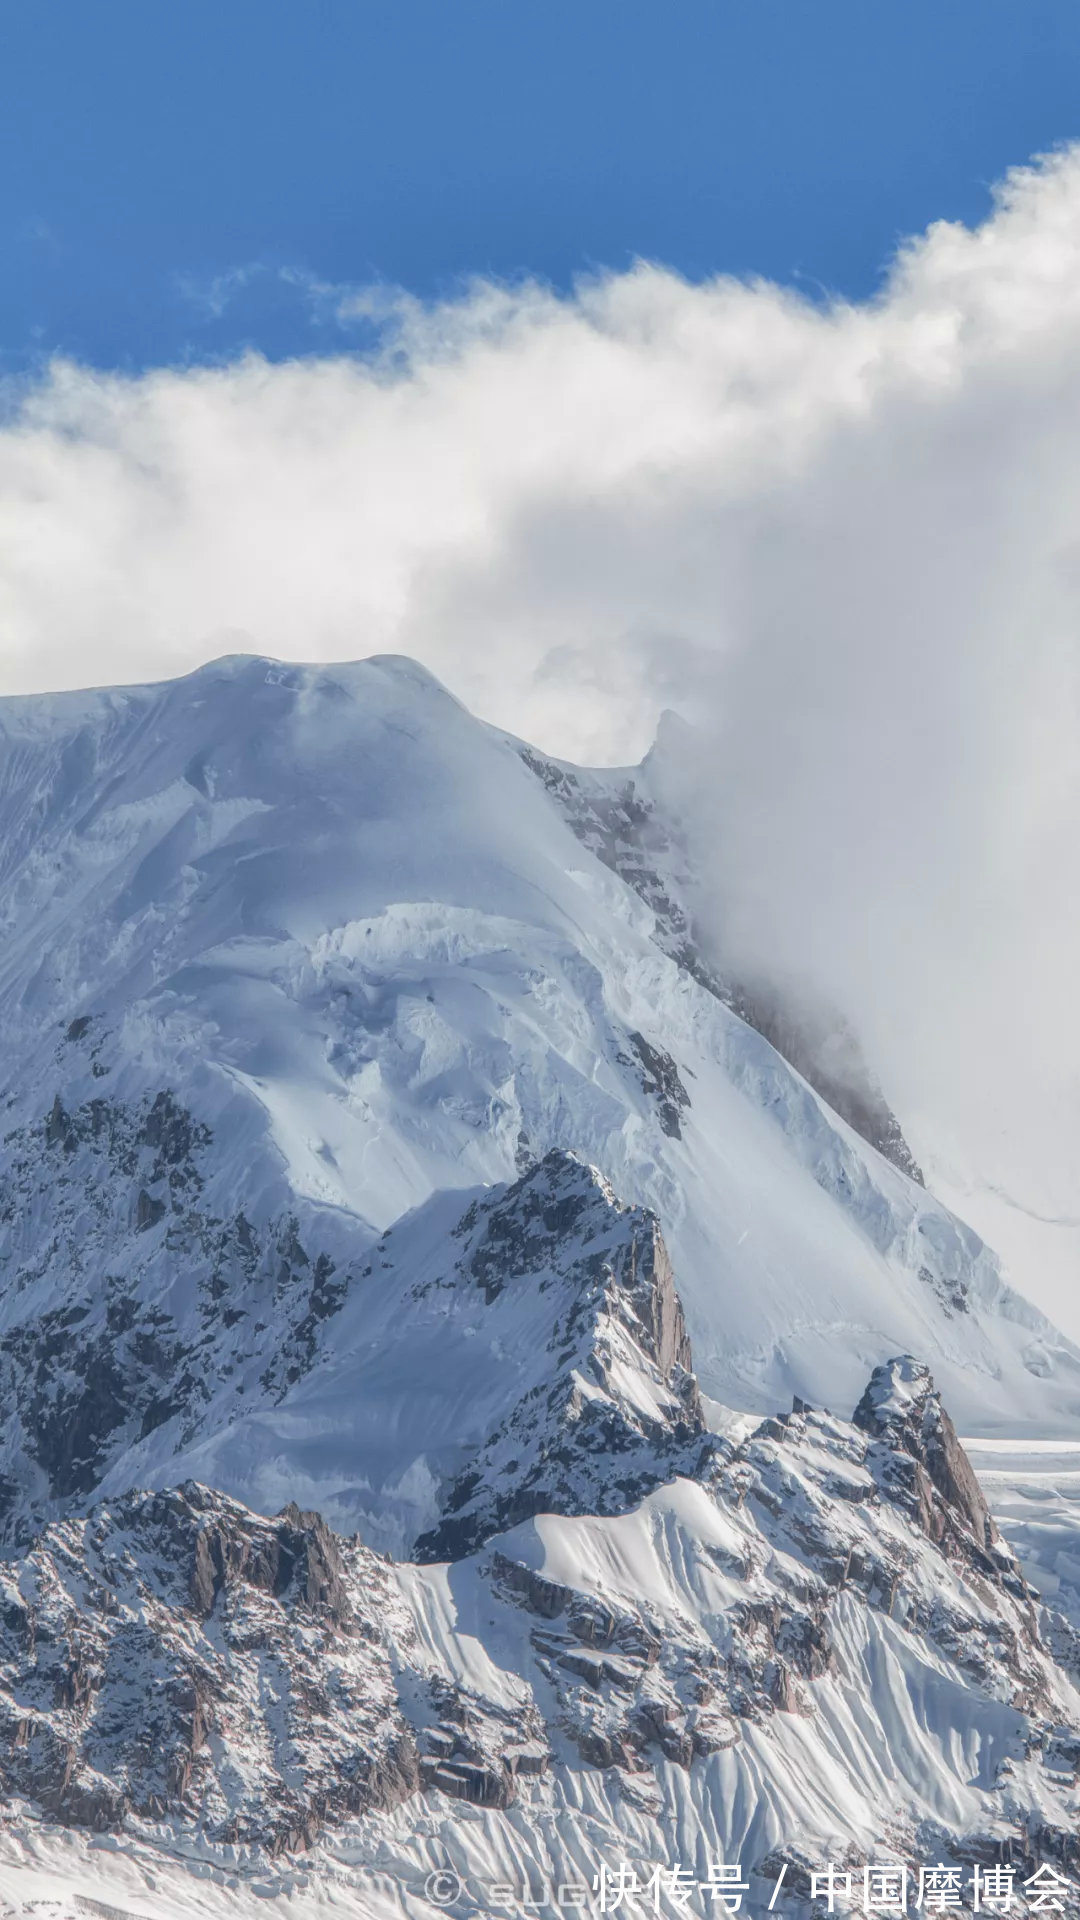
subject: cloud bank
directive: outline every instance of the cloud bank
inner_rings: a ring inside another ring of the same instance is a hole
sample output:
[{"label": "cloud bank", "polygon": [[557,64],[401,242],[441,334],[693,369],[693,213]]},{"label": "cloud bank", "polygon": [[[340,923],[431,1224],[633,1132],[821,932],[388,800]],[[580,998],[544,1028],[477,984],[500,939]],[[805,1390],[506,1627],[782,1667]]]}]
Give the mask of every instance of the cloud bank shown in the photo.
[{"label": "cloud bank", "polygon": [[386,292],[342,297],[380,342],[372,353],[274,365],[259,360],[125,377],[59,364],[40,382],[8,391],[0,438],[0,690],[165,677],[227,650],[324,660],[394,650],[420,657],[478,712],[568,757],[628,761],[645,750],[660,706],[675,705],[706,730],[698,797],[721,937],[746,962],[830,996],[847,1009],[920,1145],[1036,1212],[1079,1215],[1080,912],[1080,152],[1071,149],[1009,177],[978,231],[942,223],[902,247],[874,303],[815,305],[770,284],[691,284],[653,265],[582,284],[572,297],[480,284],[435,309]]}]

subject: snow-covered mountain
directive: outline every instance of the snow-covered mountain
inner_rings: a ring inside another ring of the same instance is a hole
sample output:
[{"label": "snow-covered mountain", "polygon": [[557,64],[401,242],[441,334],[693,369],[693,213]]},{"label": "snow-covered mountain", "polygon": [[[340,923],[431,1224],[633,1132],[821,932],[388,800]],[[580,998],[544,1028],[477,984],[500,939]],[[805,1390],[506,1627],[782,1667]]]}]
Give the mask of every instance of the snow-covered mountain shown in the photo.
[{"label": "snow-covered mountain", "polygon": [[[923,1187],[895,1116],[870,1078],[832,1083],[785,1008],[723,978],[694,931],[694,880],[657,764],[604,773],[565,767],[475,720],[419,667],[395,658],[320,670],[238,658],[161,687],[0,701],[0,1102],[0,1521],[9,1556],[0,1693],[24,1874],[60,1872],[34,1818],[123,1828],[131,1874],[172,1846],[229,1878],[226,1848],[290,1847],[347,1826],[366,1874],[385,1864],[384,1911],[425,1913],[407,1888],[447,1857],[498,1880],[540,1860],[568,1871],[617,1848],[788,1861],[795,1884],[817,1846],[1005,1847],[1029,1861],[1067,1856],[1080,1734],[1074,1629],[1041,1607],[991,1525],[926,1370],[963,1430],[991,1441],[1080,1437],[1080,1353],[1010,1287],[993,1252]],[[234,1859],[237,1901],[256,1868]]]},{"label": "snow-covered mountain", "polygon": [[425,1559],[456,1558],[536,1511],[621,1512],[635,1498],[699,1460],[706,1428],[680,1305],[657,1221],[642,1209],[621,1206],[596,1172],[555,1151],[513,1184],[462,1204],[461,1192],[438,1195],[386,1234],[358,1276],[314,1362],[285,1393],[263,1393],[258,1411],[222,1409],[210,1433],[164,1463],[154,1445],[127,1454],[110,1469],[106,1484],[120,1487],[154,1478],[196,1477],[271,1513],[298,1490],[340,1529],[358,1530],[378,1548]]},{"label": "snow-covered mountain", "polygon": [[[117,1456],[139,1442],[143,1475],[206,1429],[210,1405],[250,1406],[300,1377],[383,1232],[436,1193],[508,1180],[555,1148],[597,1167],[621,1199],[657,1213],[676,1273],[704,1392],[762,1413],[799,1397],[841,1409],[853,1406],[873,1365],[899,1350],[927,1357],[964,1431],[1074,1432],[1080,1419],[1080,1355],[1007,1286],[992,1252],[829,1109],[770,1044],[698,978],[676,900],[647,906],[641,871],[663,868],[665,826],[639,784],[636,887],[588,846],[589,827],[516,744],[474,720],[420,668],[394,659],[323,671],[241,658],[163,687],[3,702],[0,708],[0,1016],[5,1037],[0,1212],[4,1284],[0,1344],[6,1391],[18,1405],[0,1466],[18,1501],[89,1494]],[[578,784],[622,807],[634,781],[593,774]]]},{"label": "snow-covered mountain", "polygon": [[[805,1912],[812,1874],[826,1863],[940,1861],[964,1872],[1007,1860],[1021,1878],[1045,1868],[1071,1880],[1080,1860],[1076,1823],[1080,1733],[1080,1635],[1040,1607],[998,1535],[925,1368],[902,1360],[876,1370],[852,1424],[802,1410],[714,1444],[695,1474],[656,1488],[619,1519],[541,1514],[506,1531],[484,1552],[447,1565],[395,1565],[292,1506],[271,1522],[192,1482],[167,1493],[130,1493],[54,1525],[0,1577],[0,1775],[8,1807],[7,1886],[49,1893],[56,1913],[84,1911],[74,1887],[108,1893],[109,1912],[191,1912],[190,1872],[212,1879],[223,1913],[297,1891],[296,1865],[280,1857],[303,1849],[304,1909],[383,1915],[519,1911],[570,1886],[588,1908],[600,1863],[633,1865],[648,1911],[647,1870],[670,1865],[706,1888],[715,1862],[739,1863],[755,1908],[784,1876],[783,1910]],[[108,1852],[51,1844],[29,1812],[108,1837]]]}]

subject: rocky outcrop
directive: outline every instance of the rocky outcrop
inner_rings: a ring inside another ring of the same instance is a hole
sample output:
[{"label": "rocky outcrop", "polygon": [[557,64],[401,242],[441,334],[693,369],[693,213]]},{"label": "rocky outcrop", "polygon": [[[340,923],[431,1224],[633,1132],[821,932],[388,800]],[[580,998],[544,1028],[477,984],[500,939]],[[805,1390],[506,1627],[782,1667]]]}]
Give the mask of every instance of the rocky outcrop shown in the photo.
[{"label": "rocky outcrop", "polygon": [[[754,1779],[786,1764],[785,1717],[812,1727],[824,1707],[831,1766],[844,1766],[835,1731],[855,1694],[850,1793],[862,1790],[858,1756],[874,1715],[898,1710],[876,1695],[874,1647],[893,1649],[881,1676],[889,1687],[942,1685],[935,1711],[957,1719],[956,1752],[984,1736],[995,1767],[983,1787],[987,1831],[939,1835],[956,1857],[1071,1863],[1071,1808],[1080,1756],[1077,1698],[986,1514],[925,1369],[904,1358],[877,1370],[852,1425],[805,1407],[764,1422],[739,1445],[715,1440],[688,1486],[655,1488],[633,1514],[558,1522],[558,1578],[545,1566],[546,1523],[520,1526],[459,1570],[400,1568],[293,1506],[268,1521],[194,1482],[157,1494],[133,1494],[51,1527],[0,1575],[0,1792],[68,1825],[198,1836],[200,1847],[254,1845],[259,1856],[307,1848],[343,1821],[376,1845],[379,1814],[418,1794],[496,1817],[521,1798],[515,1821],[545,1807],[549,1776],[598,1769],[606,1794],[655,1811],[662,1769],[692,1770],[713,1753],[750,1746]],[[925,1837],[918,1755],[899,1748],[894,1764],[916,1769],[889,1811],[891,1845],[915,1858]],[[554,1170],[517,1203],[541,1240]],[[727,1790],[705,1769],[686,1802]],[[1013,1767],[1022,1765],[1025,1801],[1013,1791]],[[783,1857],[803,1858],[794,1828]],[[594,1205],[570,1210],[579,1229]],[[870,1664],[856,1687],[862,1648]]]},{"label": "rocky outcrop", "polygon": [[682,1115],[691,1105],[690,1096],[670,1054],[645,1038],[640,1032],[631,1031],[628,1037],[638,1062],[643,1091],[653,1100],[662,1130],[669,1136],[677,1139],[682,1137]]},{"label": "rocky outcrop", "polygon": [[874,1444],[868,1457],[886,1496],[904,1505],[931,1539],[948,1551],[973,1558],[984,1571],[999,1580],[1006,1571],[1013,1580],[1018,1574],[1012,1556],[1004,1549],[973,1470],[935,1389],[929,1368],[908,1356],[897,1357],[877,1367],[852,1417],[853,1424],[870,1435]]},{"label": "rocky outcrop", "polygon": [[[325,1252],[307,1252],[292,1213],[256,1228],[241,1211],[222,1218],[205,1197],[213,1166],[213,1134],[170,1090],[162,1089],[133,1105],[103,1092],[67,1107],[58,1092],[40,1124],[9,1134],[0,1182],[0,1291],[5,1301],[5,1328],[0,1337],[0,1389],[7,1413],[0,1445],[0,1539],[17,1546],[50,1514],[91,1495],[120,1453],[171,1423],[176,1447],[197,1434],[209,1404],[238,1373],[256,1366],[267,1394],[281,1393],[312,1363],[318,1326],[342,1304],[345,1281]],[[89,1020],[72,1022],[62,1054],[88,1051],[97,1080],[110,1078],[108,1039]]]},{"label": "rocky outcrop", "polygon": [[339,1628],[348,1629],[353,1619],[345,1585],[345,1575],[337,1543],[319,1514],[302,1512],[293,1503],[284,1509],[270,1533],[253,1536],[249,1527],[237,1523],[238,1509],[219,1502],[194,1483],[187,1483],[176,1495],[164,1494],[157,1497],[181,1525],[193,1511],[208,1514],[195,1537],[189,1590],[193,1609],[205,1618],[212,1614],[220,1594],[246,1585],[279,1598],[293,1593],[298,1602],[317,1612],[325,1612]]},{"label": "rocky outcrop", "polygon": [[467,1242],[457,1270],[483,1290],[485,1301],[510,1306],[509,1293],[545,1294],[548,1366],[491,1432],[442,1498],[443,1518],[415,1542],[420,1560],[457,1558],[475,1550],[487,1538],[543,1510],[559,1513],[621,1512],[675,1472],[696,1469],[706,1432],[685,1323],[659,1224],[651,1211],[621,1205],[600,1175],[569,1154],[553,1152],[510,1187],[468,1211],[456,1232]]},{"label": "rocky outcrop", "polygon": [[[1073,1637],[1067,1623],[1039,1616],[1016,1559],[999,1538],[977,1482],[926,1367],[901,1356],[876,1369],[850,1425],[807,1408],[766,1420],[718,1472],[727,1495],[755,1506],[773,1543],[807,1560],[827,1590],[855,1591],[867,1605],[926,1638],[980,1687],[989,1687],[1027,1711],[1046,1712],[1060,1669],[1072,1670],[1058,1648]],[[903,1521],[899,1534],[883,1517],[882,1509]]]},{"label": "rocky outcrop", "polygon": [[181,1829],[201,1824],[212,1838],[258,1844],[269,1851],[306,1844],[323,1825],[369,1807],[388,1807],[417,1788],[420,1776],[413,1735],[398,1706],[388,1647],[395,1603],[387,1570],[375,1556],[336,1540],[319,1517],[291,1508],[269,1522],[190,1482],[173,1492],[129,1495],[80,1519],[51,1526],[23,1559],[0,1573],[0,1793],[26,1799],[66,1824],[113,1828],[129,1818],[172,1821]]}]

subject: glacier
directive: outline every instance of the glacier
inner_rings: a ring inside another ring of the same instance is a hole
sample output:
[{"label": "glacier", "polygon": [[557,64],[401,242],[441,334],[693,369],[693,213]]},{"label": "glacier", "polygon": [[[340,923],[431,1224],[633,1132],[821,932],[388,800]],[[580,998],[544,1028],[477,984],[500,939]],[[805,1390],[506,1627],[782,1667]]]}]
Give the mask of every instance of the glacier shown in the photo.
[{"label": "glacier", "polygon": [[[242,656],[158,686],[0,700],[0,1103],[0,1530],[5,1558],[0,1720],[10,1733],[0,1895],[72,1902],[88,1886],[120,1912],[245,1911],[271,1889],[283,1910],[429,1914],[428,1873],[460,1874],[461,1912],[486,1911],[476,1886],[593,1873],[601,1857],[788,1865],[791,1911],[802,1911],[814,1850],[1071,1863],[1080,1758],[1074,1510],[1041,1534],[1022,1510],[1030,1449],[1080,1446],[1080,1351],[1012,1286],[995,1253],[926,1187],[881,1094],[850,1101],[816,1076],[789,1022],[723,979],[694,926],[694,878],[662,780],[662,740],[641,769],[575,770],[477,720],[416,663],[391,657],[322,669]],[[985,1514],[945,1406],[1002,1510]]]}]

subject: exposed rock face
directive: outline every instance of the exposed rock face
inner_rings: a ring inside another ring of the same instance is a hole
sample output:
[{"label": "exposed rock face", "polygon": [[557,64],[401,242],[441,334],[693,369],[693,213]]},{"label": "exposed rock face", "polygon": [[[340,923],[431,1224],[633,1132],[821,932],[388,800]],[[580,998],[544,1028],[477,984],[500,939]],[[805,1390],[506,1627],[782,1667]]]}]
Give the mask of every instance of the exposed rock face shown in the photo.
[{"label": "exposed rock face", "polygon": [[877,1367],[853,1415],[853,1423],[870,1435],[875,1444],[870,1457],[890,1498],[905,1501],[929,1537],[947,1550],[972,1555],[984,1570],[1000,1578],[1003,1568],[1016,1578],[1013,1557],[1004,1550],[972,1467],[936,1392],[929,1368],[906,1355]]},{"label": "exposed rock face", "polygon": [[[807,1408],[761,1424],[721,1472],[722,1487],[769,1516],[764,1525],[773,1544],[807,1559],[827,1585],[858,1591],[869,1606],[931,1641],[977,1683],[1029,1710],[1045,1711],[1060,1679],[1054,1664],[1063,1657],[1038,1623],[1032,1595],[1010,1550],[1000,1542],[971,1469],[926,1368],[902,1356],[876,1369],[851,1425]],[[1072,1644],[1072,1632],[1060,1621],[1057,1627]],[[1071,1649],[1062,1663],[1071,1670]]]},{"label": "exposed rock face", "polygon": [[0,1574],[0,1757],[0,1787],[70,1824],[110,1828],[130,1815],[202,1825],[210,1836],[277,1847],[304,1845],[325,1822],[366,1807],[390,1805],[419,1785],[419,1766],[412,1737],[398,1707],[385,1634],[396,1600],[386,1566],[360,1548],[336,1541],[318,1516],[291,1509],[267,1522],[191,1482],[173,1493],[129,1495],[81,1520],[51,1526],[25,1557]]},{"label": "exposed rock face", "polygon": [[303,1605],[316,1612],[323,1610],[338,1627],[349,1630],[353,1619],[337,1542],[318,1514],[302,1512],[293,1504],[284,1509],[270,1532],[254,1535],[237,1522],[237,1508],[216,1501],[194,1483],[186,1483],[178,1496],[162,1495],[158,1498],[182,1521],[190,1510],[209,1514],[196,1535],[189,1593],[193,1610],[209,1618],[221,1593],[245,1584],[280,1598],[292,1589]]},{"label": "exposed rock face", "polygon": [[[0,1448],[5,1465],[0,1492],[0,1540],[24,1541],[51,1511],[92,1493],[120,1452],[169,1425],[177,1446],[198,1432],[208,1406],[239,1375],[255,1376],[269,1395],[282,1392],[311,1362],[317,1327],[341,1304],[345,1284],[327,1253],[306,1251],[294,1213],[256,1229],[242,1211],[222,1217],[206,1195],[215,1150],[211,1132],[167,1088],[132,1105],[103,1092],[67,1111],[58,1093],[40,1125],[10,1135],[0,1181],[0,1289],[5,1315],[0,1341],[0,1388],[7,1413]],[[91,1021],[73,1023],[64,1052],[88,1050],[99,1081],[110,1078],[110,1049]]]},{"label": "exposed rock face", "polygon": [[[238,1841],[271,1853],[306,1848],[344,1821],[377,1845],[379,1814],[412,1795],[438,1796],[498,1816],[523,1794],[535,1815],[567,1769],[604,1775],[590,1794],[658,1811],[657,1768],[694,1769],[712,1753],[750,1749],[747,1780],[782,1779],[793,1750],[781,1723],[798,1718],[809,1765],[829,1765],[838,1792],[861,1793],[867,1756],[894,1714],[939,1685],[941,1753],[989,1753],[974,1825],[934,1834],[959,1859],[1070,1863],[1077,1854],[1071,1809],[1080,1757],[1080,1700],[1053,1655],[1006,1549],[976,1539],[983,1516],[926,1373],[901,1359],[876,1372],[856,1425],[807,1409],[766,1421],[739,1446],[716,1441],[695,1478],[655,1489],[633,1513],[527,1522],[457,1569],[398,1567],[293,1507],[270,1522],[192,1482],[165,1494],[132,1494],[52,1527],[0,1576],[0,1790],[69,1825],[137,1830],[155,1822],[211,1846]],[[925,1781],[917,1742],[898,1746],[883,1819],[899,1857],[919,1859],[937,1783]],[[720,1776],[704,1770],[692,1791],[704,1804],[731,1794]],[[950,1510],[953,1532],[927,1524],[929,1499]],[[795,1863],[813,1857],[792,1833],[781,1856]],[[546,1566],[548,1540],[571,1575],[558,1579]],[[914,1495],[911,1469],[925,1474],[933,1495]],[[1019,1766],[1036,1816],[1013,1784]],[[997,1555],[999,1578],[987,1578],[986,1554]],[[524,1210],[542,1238],[544,1213]],[[940,1448],[941,1485],[929,1475]]]},{"label": "exposed rock face", "polygon": [[641,1033],[632,1030],[629,1039],[640,1064],[643,1089],[655,1102],[660,1125],[666,1134],[677,1139],[682,1137],[681,1115],[692,1103],[672,1057],[664,1050],[647,1041]]},{"label": "exposed rock face", "polygon": [[[392,1369],[399,1397],[385,1414],[402,1432],[401,1478],[419,1455],[439,1482],[439,1518],[394,1539],[426,1558],[458,1558],[496,1531],[541,1510],[616,1512],[698,1458],[704,1427],[683,1314],[656,1215],[621,1203],[598,1173],[568,1153],[552,1152],[511,1185],[489,1188],[444,1227],[428,1277],[418,1279],[410,1222],[338,1272],[325,1253],[309,1256],[292,1216],[259,1230],[242,1215],[222,1222],[208,1208],[203,1194],[207,1132],[168,1094],[135,1111],[104,1099],[69,1113],[56,1101],[39,1137],[14,1162],[0,1247],[12,1267],[7,1330],[0,1335],[0,1378],[9,1408],[3,1446],[6,1539],[18,1545],[45,1519],[85,1502],[150,1433],[174,1456],[197,1455],[203,1424],[219,1435],[224,1483],[228,1488],[230,1423],[261,1408],[291,1408],[317,1360],[321,1389],[335,1356],[373,1410],[361,1454],[378,1431],[383,1381]],[[505,1356],[477,1381],[484,1397],[466,1434],[451,1407],[442,1431],[410,1449],[410,1435],[446,1364],[446,1338],[454,1329]],[[22,1253],[22,1200],[53,1209],[45,1268]],[[328,1333],[348,1297],[352,1302],[348,1341]],[[149,1219],[140,1196],[161,1192],[164,1217]]]},{"label": "exposed rock face", "polygon": [[492,1535],[542,1510],[567,1514],[622,1511],[674,1472],[692,1469],[700,1457],[705,1428],[683,1315],[658,1221],[647,1209],[621,1206],[600,1176],[568,1154],[552,1153],[510,1188],[469,1210],[456,1231],[467,1242],[456,1271],[481,1288],[488,1303],[513,1310],[513,1296],[548,1296],[541,1323],[548,1361],[541,1376],[495,1425],[443,1499],[443,1520],[415,1543],[420,1560],[459,1558]]},{"label": "exposed rock face", "polygon": [[533,1278],[557,1274],[577,1283],[582,1297],[573,1310],[579,1316],[601,1311],[613,1314],[628,1330],[640,1355],[666,1380],[673,1370],[692,1371],[690,1345],[670,1263],[656,1216],[649,1210],[620,1204],[602,1175],[572,1155],[554,1150],[513,1184],[470,1208],[454,1232],[469,1242],[458,1269],[479,1282],[490,1304],[510,1285],[522,1288]]}]

